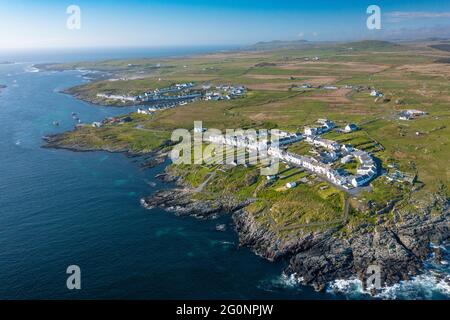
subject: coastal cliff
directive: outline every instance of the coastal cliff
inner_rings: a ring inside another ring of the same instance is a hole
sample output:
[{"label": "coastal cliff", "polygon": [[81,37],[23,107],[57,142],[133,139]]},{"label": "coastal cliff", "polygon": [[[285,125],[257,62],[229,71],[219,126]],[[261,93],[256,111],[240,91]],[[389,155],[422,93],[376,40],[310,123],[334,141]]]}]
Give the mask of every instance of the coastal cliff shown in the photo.
[{"label": "coastal cliff", "polygon": [[[282,237],[267,226],[257,221],[254,214],[247,212],[246,207],[253,201],[237,202],[228,198],[217,198],[213,200],[195,200],[195,190],[183,184],[179,177],[166,173],[160,176],[165,181],[175,182],[180,186],[173,190],[158,191],[152,196],[142,199],[141,204],[147,208],[159,207],[176,214],[204,219],[215,218],[222,214],[231,214],[240,240],[240,245],[248,247],[258,255],[271,261],[289,258],[289,264],[285,272],[296,277],[301,283],[312,286],[317,290],[324,290],[328,283],[336,279],[344,279],[359,278],[364,284],[368,275],[368,266],[376,266],[380,268],[381,283],[385,286],[389,286],[418,274],[424,269],[424,262],[433,252],[436,259],[441,257],[440,249],[430,245],[444,243],[449,240],[450,203],[445,194],[437,193],[431,194],[427,200],[418,204],[421,215],[406,210],[394,212],[394,222],[381,220],[375,228],[363,225],[356,228],[349,234],[341,234],[341,226],[331,227],[325,230],[319,230],[296,233],[296,237],[290,236]],[[439,207],[439,213],[433,212]]]},{"label": "coastal cliff", "polygon": [[[357,278],[365,283],[369,266],[376,266],[380,268],[381,283],[388,286],[410,278],[423,270],[425,262],[433,252],[437,260],[443,254],[430,245],[445,243],[449,238],[450,204],[445,186],[425,196],[417,197],[412,193],[405,205],[392,207],[386,212],[373,208],[355,208],[348,219],[335,220],[341,208],[332,204],[343,202],[338,193],[324,201],[317,197],[308,199],[313,193],[310,186],[302,186],[290,191],[276,191],[276,198],[266,193],[272,183],[260,176],[257,169],[239,166],[231,168],[209,168],[202,166],[170,166],[158,178],[176,185],[173,189],[159,191],[151,196],[141,199],[142,206],[149,209],[158,207],[175,214],[203,219],[213,219],[225,214],[231,214],[241,246],[249,247],[256,254],[271,261],[283,259],[290,261],[284,272],[295,277],[304,284],[313,286],[317,290],[324,290],[332,280]],[[46,147],[70,149],[76,151],[97,151],[120,152],[133,156],[146,157],[141,166],[151,167],[165,162],[166,153],[162,151],[167,144],[154,143],[159,146],[146,153],[134,153],[129,144],[111,142],[111,138],[98,145],[92,144],[93,139],[79,138],[82,129],[82,137],[89,137],[89,127],[73,131],[78,134],[73,139],[70,132],[45,137]],[[296,220],[285,220],[285,214],[293,211]],[[368,211],[365,215],[360,216],[361,211]],[[310,227],[319,225],[324,227]]]},{"label": "coastal cliff", "polygon": [[[302,53],[281,59],[278,51],[249,59],[248,53],[212,56],[196,61],[195,68],[192,59],[165,61],[171,72],[161,75],[153,68],[155,63],[122,61],[100,63],[100,67],[107,72],[118,67],[124,74],[110,75],[111,79],[84,84],[64,91],[80,99],[98,104],[98,94],[136,95],[183,81],[198,83],[213,88],[224,83],[233,84],[245,74],[249,94],[244,98],[219,101],[199,101],[186,106],[158,111],[150,115],[133,113],[127,115],[128,121],[109,122],[96,129],[86,125],[60,135],[47,137],[47,146],[82,151],[101,150],[143,155],[152,153],[163,145],[167,146],[172,132],[180,128],[191,130],[194,122],[202,120],[205,127],[223,130],[230,128],[270,129],[275,128],[295,132],[317,124],[318,119],[336,119],[337,128],[327,133],[323,138],[363,150],[380,162],[377,178],[364,185],[360,190],[350,192],[324,180],[319,174],[281,163],[278,177],[262,177],[259,165],[212,165],[208,164],[169,166],[161,178],[176,184],[175,189],[159,191],[141,201],[143,206],[149,208],[159,207],[175,214],[210,220],[226,213],[232,218],[242,246],[246,246],[265,259],[290,261],[284,272],[319,290],[323,290],[329,282],[338,279],[358,278],[364,283],[371,265],[379,267],[383,285],[391,285],[422,272],[425,261],[432,257],[439,260],[443,255],[436,246],[449,240],[449,183],[445,171],[449,157],[446,92],[440,80],[444,69],[432,71],[435,75],[424,80],[429,88],[439,88],[439,94],[409,97],[407,92],[422,92],[423,81],[418,82],[414,72],[391,72],[395,70],[410,70],[414,64],[430,73],[428,61],[415,50],[411,52],[402,46],[392,46],[387,43],[362,42],[350,46],[359,51],[358,62],[351,56],[339,56],[339,60],[332,63],[326,58],[312,61]],[[302,155],[311,154],[329,162],[328,152],[321,147],[312,149],[300,142],[288,146],[287,151]],[[407,122],[398,118],[406,100],[428,114]],[[337,170],[358,173],[357,160],[347,163],[337,162],[329,164]],[[370,96],[372,87],[389,93],[389,101],[380,105]],[[142,79],[129,78],[147,67],[159,75]],[[405,54],[402,59],[392,59],[392,50],[384,52],[387,46]],[[292,70],[303,69],[305,64],[318,69],[304,70],[301,80]],[[358,124],[358,130],[350,132],[343,130],[350,123]],[[373,62],[373,49],[380,46],[377,56],[378,63]],[[83,69],[96,69],[96,64],[83,64]],[[395,83],[407,83],[406,88],[391,85]],[[65,66],[73,69],[80,66]],[[124,72],[129,67],[133,72]]]},{"label": "coastal cliff", "polygon": [[[433,254],[438,261],[443,255],[438,246],[430,245],[446,243],[450,236],[450,203],[445,189],[429,194],[427,198],[411,199],[408,207],[392,210],[390,219],[386,217],[388,213],[383,214],[371,213],[378,218],[376,224],[360,223],[350,227],[344,223],[332,224],[325,228],[301,228],[282,234],[274,230],[266,221],[258,219],[259,212],[250,211],[251,205],[256,203],[258,199],[250,197],[238,199],[231,193],[224,192],[205,198],[200,186],[194,187],[185,181],[185,171],[170,166],[156,178],[168,183],[175,183],[175,188],[157,191],[152,195],[141,199],[141,205],[147,209],[160,208],[177,215],[194,217],[200,219],[214,219],[226,214],[231,215],[239,240],[240,246],[248,247],[256,254],[270,261],[284,259],[290,261],[284,272],[295,277],[302,284],[313,286],[317,291],[324,290],[332,280],[359,278],[365,285],[369,266],[376,266],[380,268],[381,283],[385,286],[389,286],[418,274],[424,269],[424,262]],[[63,135],[53,135],[45,138],[46,142],[45,147],[69,149],[75,151],[96,151],[121,152],[131,156],[146,157],[141,166],[150,167],[164,163],[167,154],[158,150],[144,156],[135,154],[126,148],[93,148],[87,144],[69,144]],[[256,191],[266,184],[258,184],[254,175],[245,175],[246,183],[257,185]]]}]

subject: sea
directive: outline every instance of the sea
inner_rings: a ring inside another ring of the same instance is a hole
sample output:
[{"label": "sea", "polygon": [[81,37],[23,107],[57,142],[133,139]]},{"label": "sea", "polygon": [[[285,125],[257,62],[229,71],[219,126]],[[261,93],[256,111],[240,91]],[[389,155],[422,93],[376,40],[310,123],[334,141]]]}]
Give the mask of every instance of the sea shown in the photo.
[{"label": "sea", "polygon": [[[329,285],[327,291],[319,293],[281,273],[288,261],[270,262],[254,254],[247,248],[238,246],[238,240],[230,217],[225,216],[215,220],[199,220],[188,217],[179,217],[159,209],[147,210],[140,206],[139,199],[158,190],[171,187],[154,178],[163,171],[165,165],[143,170],[136,161],[123,155],[103,152],[78,152],[42,148],[44,135],[73,129],[76,123],[72,116],[74,111],[83,122],[99,121],[107,117],[127,113],[135,109],[94,106],[61,93],[62,89],[87,82],[80,71],[48,72],[32,68],[35,63],[150,57],[159,58],[183,56],[231,49],[229,48],[190,48],[154,48],[93,50],[65,50],[22,52],[0,52],[0,61],[12,61],[14,64],[0,64],[0,84],[7,85],[0,94],[0,299],[310,299],[370,299],[357,280],[339,279]],[[376,299],[450,299],[449,266],[430,262],[424,274],[385,290]],[[80,266],[81,274],[81,289],[67,289],[67,268],[72,265]],[[216,224],[227,224],[226,232],[215,231]]]}]

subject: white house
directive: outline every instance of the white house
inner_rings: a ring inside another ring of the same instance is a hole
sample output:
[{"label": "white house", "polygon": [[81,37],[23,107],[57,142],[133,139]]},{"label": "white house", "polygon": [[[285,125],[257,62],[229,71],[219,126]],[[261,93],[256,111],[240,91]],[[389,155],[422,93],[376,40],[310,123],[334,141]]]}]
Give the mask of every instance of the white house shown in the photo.
[{"label": "white house", "polygon": [[370,178],[372,177],[365,175],[357,175],[359,176],[354,176],[351,182],[354,187],[358,187],[363,185],[372,179]]},{"label": "white house", "polygon": [[137,111],[138,114],[146,114],[146,115],[150,114],[150,111],[144,109],[138,108]]},{"label": "white house", "polygon": [[370,94],[370,96],[375,97],[382,97],[384,96],[383,93],[380,92],[375,90],[372,90]]},{"label": "white house", "polygon": [[352,155],[348,155],[344,156],[342,159],[341,157],[341,162],[342,164],[346,164],[352,162],[354,158]]},{"label": "white house", "polygon": [[317,128],[309,127],[305,127],[304,130],[305,135],[308,136],[313,136],[317,134]]},{"label": "white house", "polygon": [[352,145],[348,144],[345,144],[341,146],[341,150],[346,153],[349,153],[354,151],[354,149]]},{"label": "white house", "polygon": [[351,132],[355,131],[359,129],[358,126],[352,123],[350,123],[346,125],[344,129],[344,131],[348,133]]},{"label": "white house", "polygon": [[291,189],[289,188],[293,188],[297,186],[297,183],[295,182],[290,182],[286,184],[286,188]]},{"label": "white house", "polygon": [[336,142],[335,141],[321,138],[317,138],[311,139],[310,138],[306,140],[316,146],[325,148],[325,149],[333,151],[336,151],[340,149],[340,145]]}]

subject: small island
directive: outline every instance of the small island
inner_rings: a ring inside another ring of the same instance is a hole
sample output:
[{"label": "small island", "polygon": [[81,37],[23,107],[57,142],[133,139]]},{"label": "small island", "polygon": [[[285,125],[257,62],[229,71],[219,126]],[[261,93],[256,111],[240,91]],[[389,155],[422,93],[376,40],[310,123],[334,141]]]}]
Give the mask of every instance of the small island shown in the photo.
[{"label": "small island", "polygon": [[[106,150],[143,158],[143,168],[162,164],[177,144],[170,136],[175,129],[185,129],[192,135],[205,135],[210,127],[223,132],[228,128],[260,131],[276,129],[280,134],[281,145],[269,155],[280,159],[280,168],[275,175],[261,175],[262,164],[245,162],[220,164],[169,164],[157,178],[176,184],[175,190],[162,190],[141,199],[141,205],[148,209],[159,207],[175,214],[203,219],[212,219],[227,214],[231,215],[242,246],[247,246],[257,254],[271,261],[283,259],[290,262],[284,271],[301,282],[323,291],[332,280],[358,278],[364,283],[369,267],[375,265],[381,268],[383,286],[389,286],[418,274],[423,270],[425,261],[432,255],[438,260],[443,256],[439,245],[449,240],[450,199],[448,190],[450,183],[445,171],[448,166],[450,134],[447,122],[449,87],[442,84],[441,77],[450,71],[448,64],[435,61],[433,48],[426,47],[426,43],[416,43],[412,46],[382,41],[364,41],[338,44],[281,43],[263,43],[243,51],[165,60],[145,59],[46,65],[47,70],[95,70],[105,76],[64,91],[82,100],[109,106],[136,106],[136,112],[89,124],[78,124],[72,131],[47,136],[45,147],[87,151]],[[209,136],[202,140],[202,150],[217,144],[243,148],[245,153],[253,148],[249,139],[237,135],[228,140]],[[201,120],[205,128],[199,130],[193,124]],[[424,80],[428,91],[422,92]]]}]

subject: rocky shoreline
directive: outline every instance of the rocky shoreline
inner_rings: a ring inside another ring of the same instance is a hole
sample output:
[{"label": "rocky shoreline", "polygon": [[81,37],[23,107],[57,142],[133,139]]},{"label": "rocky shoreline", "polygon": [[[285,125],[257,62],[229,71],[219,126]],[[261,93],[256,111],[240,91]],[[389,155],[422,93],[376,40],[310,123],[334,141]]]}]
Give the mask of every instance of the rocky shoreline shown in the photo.
[{"label": "rocky shoreline", "polygon": [[128,153],[128,149],[112,148],[106,148],[104,147],[100,149],[81,145],[77,144],[73,144],[69,145],[62,143],[63,138],[62,134],[56,133],[58,134],[53,134],[47,135],[41,138],[46,142],[42,147],[52,149],[62,149],[69,150],[75,152],[85,152],[100,151],[104,151],[112,153]]},{"label": "rocky shoreline", "polygon": [[214,219],[223,214],[232,213],[238,211],[251,203],[252,199],[242,202],[237,202],[230,198],[223,198],[211,200],[196,200],[193,198],[194,190],[181,184],[178,178],[167,173],[163,173],[156,176],[159,179],[167,183],[176,183],[178,187],[168,190],[159,190],[151,196],[141,199],[141,205],[148,209],[152,209],[158,207],[180,216],[190,216],[201,219]]},{"label": "rocky shoreline", "polygon": [[142,169],[146,169],[155,167],[162,164],[166,162],[167,156],[167,152],[162,148],[156,149],[149,153],[143,154],[131,152],[131,151],[127,149],[117,148],[107,148],[103,147],[100,149],[74,144],[69,145],[62,143],[62,134],[50,134],[52,135],[47,135],[42,138],[45,142],[42,146],[43,148],[54,149],[59,149],[68,150],[74,152],[89,152],[102,151],[110,153],[119,153],[124,155],[129,158],[136,158],[136,162],[139,162]]},{"label": "rocky shoreline", "polygon": [[[357,277],[365,284],[370,266],[376,266],[380,268],[381,283],[387,287],[419,274],[424,269],[424,262],[433,252],[436,259],[442,256],[438,247],[431,247],[431,243],[440,244],[449,240],[450,202],[445,196],[434,194],[430,196],[429,205],[424,207],[422,215],[405,212],[395,212],[396,224],[380,222],[373,231],[365,226],[357,228],[349,237],[338,237],[335,232],[337,227],[326,230],[306,233],[294,239],[282,239],[266,227],[256,222],[252,215],[246,212],[245,208],[252,200],[241,203],[234,202],[230,199],[195,200],[195,190],[182,185],[177,177],[165,173],[158,176],[165,182],[174,182],[179,186],[174,189],[158,191],[153,195],[142,199],[140,204],[149,209],[158,207],[178,215],[207,219],[212,219],[224,214],[231,214],[239,237],[240,245],[248,247],[258,255],[271,261],[282,259],[289,260],[289,266],[283,271],[287,274],[293,275],[303,284],[312,286],[319,291],[324,290],[331,281],[338,279],[349,279]],[[441,214],[436,216],[432,215],[432,208],[437,206],[441,208]]]},{"label": "rocky shoreline", "polygon": [[132,102],[124,102],[120,100],[110,100],[108,101],[102,98],[94,97],[90,97],[87,95],[74,91],[74,89],[78,87],[77,85],[77,87],[69,88],[61,91],[61,93],[68,95],[74,98],[87,103],[91,104],[95,106],[104,107],[114,107],[118,108],[138,106],[139,104]]},{"label": "rocky shoreline", "polygon": [[[270,261],[276,261],[282,259],[290,261],[284,272],[289,275],[294,275],[298,281],[319,291],[324,290],[331,281],[338,279],[349,279],[357,277],[365,284],[369,266],[379,266],[381,273],[381,282],[386,286],[390,286],[402,280],[407,280],[423,271],[425,261],[434,253],[435,260],[443,256],[438,246],[431,246],[431,243],[436,244],[446,243],[450,237],[450,200],[443,194],[430,194],[429,199],[420,204],[422,215],[406,211],[394,210],[394,222],[386,222],[380,220],[374,230],[364,225],[356,227],[348,237],[336,236],[337,226],[324,231],[310,231],[294,238],[281,238],[267,227],[255,221],[254,216],[246,212],[246,207],[256,199],[249,199],[243,202],[235,201],[231,195],[207,200],[196,199],[196,190],[183,184],[180,178],[166,171],[155,177],[167,183],[175,183],[175,188],[157,191],[152,195],[141,199],[141,205],[147,209],[160,208],[180,216],[189,216],[201,219],[214,219],[226,214],[231,215],[239,240],[239,245],[250,248],[254,253]],[[125,154],[130,157],[140,157],[141,167],[146,168],[163,164],[166,160],[166,153],[159,150],[146,155],[138,155],[128,152],[128,150],[102,149],[102,151]],[[61,145],[58,134],[45,137],[45,148],[57,148],[81,152],[101,150],[75,145]],[[434,208],[439,208],[440,214],[433,214]]]}]

